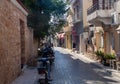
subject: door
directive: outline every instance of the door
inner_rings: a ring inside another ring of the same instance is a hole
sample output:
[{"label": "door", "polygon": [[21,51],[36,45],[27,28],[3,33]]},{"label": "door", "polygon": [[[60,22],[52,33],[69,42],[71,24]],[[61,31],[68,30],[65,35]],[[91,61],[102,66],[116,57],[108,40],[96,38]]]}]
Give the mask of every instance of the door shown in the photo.
[{"label": "door", "polygon": [[21,19],[20,21],[20,35],[21,39],[20,37],[21,41],[21,69],[24,67],[26,59],[25,58],[25,30],[24,23]]}]

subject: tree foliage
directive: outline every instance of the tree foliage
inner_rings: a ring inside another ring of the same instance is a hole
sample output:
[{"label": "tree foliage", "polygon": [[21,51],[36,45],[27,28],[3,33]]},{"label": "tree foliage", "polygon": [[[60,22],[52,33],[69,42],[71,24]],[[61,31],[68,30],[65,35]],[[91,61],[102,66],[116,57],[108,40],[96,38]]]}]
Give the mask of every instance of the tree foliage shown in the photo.
[{"label": "tree foliage", "polygon": [[[38,38],[44,38],[45,35],[53,34],[57,31],[63,26],[65,21],[63,20],[61,20],[61,18],[64,14],[66,11],[66,4],[61,0],[21,0],[26,7],[30,10],[30,12],[28,16],[28,26],[34,29],[34,36]],[[52,16],[53,17],[55,17],[51,19],[55,19],[57,18],[56,22],[55,20],[52,21],[52,25],[50,21]],[[50,30],[53,30],[53,33],[52,31],[50,32]],[[52,28],[54,29],[51,29]]]}]

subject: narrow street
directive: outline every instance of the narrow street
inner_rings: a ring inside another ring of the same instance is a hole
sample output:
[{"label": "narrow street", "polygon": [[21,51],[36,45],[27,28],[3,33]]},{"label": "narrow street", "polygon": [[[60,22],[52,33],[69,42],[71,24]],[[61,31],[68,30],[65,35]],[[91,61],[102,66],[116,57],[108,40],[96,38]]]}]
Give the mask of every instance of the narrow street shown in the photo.
[{"label": "narrow street", "polygon": [[120,80],[116,79],[118,78],[113,77],[100,67],[96,65],[93,63],[87,61],[83,58],[80,57],[82,56],[77,57],[74,55],[69,54],[67,51],[61,48],[56,48],[55,53],[56,56],[55,63],[52,70],[52,74],[53,80],[52,84],[120,84]]},{"label": "narrow street", "polygon": [[[51,76],[53,80],[50,84],[120,84],[120,80],[119,78],[114,76],[110,73],[107,73],[107,71],[101,67],[96,64],[98,63],[90,61],[91,60],[87,58],[82,55],[71,52],[68,50],[63,48],[57,47],[53,50],[55,50],[55,62],[52,67],[52,69]],[[38,82],[38,78],[37,69],[35,68],[27,68],[24,73],[20,74],[22,75],[16,79],[12,84],[39,84]]]},{"label": "narrow street", "polygon": [[[42,83],[55,84],[120,84],[120,0],[0,0],[0,84],[38,84]],[[55,57],[54,55],[53,51],[55,53]]]}]

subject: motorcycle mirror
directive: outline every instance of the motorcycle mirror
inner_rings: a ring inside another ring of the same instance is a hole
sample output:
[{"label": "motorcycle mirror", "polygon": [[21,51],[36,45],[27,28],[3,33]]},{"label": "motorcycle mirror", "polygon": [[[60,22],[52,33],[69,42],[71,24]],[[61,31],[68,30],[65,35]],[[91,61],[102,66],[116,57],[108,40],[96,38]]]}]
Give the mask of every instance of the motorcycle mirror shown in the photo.
[{"label": "motorcycle mirror", "polygon": [[38,51],[40,51],[40,48],[38,48]]}]

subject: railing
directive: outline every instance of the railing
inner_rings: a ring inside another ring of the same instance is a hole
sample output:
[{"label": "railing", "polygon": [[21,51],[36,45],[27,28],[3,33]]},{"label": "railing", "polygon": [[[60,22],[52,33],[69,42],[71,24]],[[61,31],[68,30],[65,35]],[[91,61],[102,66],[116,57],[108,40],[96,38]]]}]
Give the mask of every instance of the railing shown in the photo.
[{"label": "railing", "polygon": [[112,8],[112,3],[110,2],[106,4],[107,3],[98,3],[98,2],[94,4],[89,8],[88,7],[87,13],[88,15],[96,11],[97,10],[108,10]]},{"label": "railing", "polygon": [[114,0],[114,2],[120,1],[120,0]]},{"label": "railing", "polygon": [[99,6],[97,2],[96,4],[93,5],[87,9],[87,13],[88,15],[92,13],[97,10],[99,10]]}]

